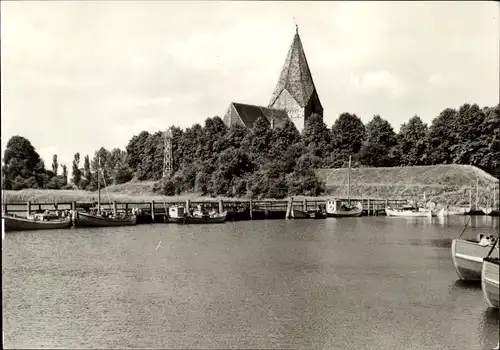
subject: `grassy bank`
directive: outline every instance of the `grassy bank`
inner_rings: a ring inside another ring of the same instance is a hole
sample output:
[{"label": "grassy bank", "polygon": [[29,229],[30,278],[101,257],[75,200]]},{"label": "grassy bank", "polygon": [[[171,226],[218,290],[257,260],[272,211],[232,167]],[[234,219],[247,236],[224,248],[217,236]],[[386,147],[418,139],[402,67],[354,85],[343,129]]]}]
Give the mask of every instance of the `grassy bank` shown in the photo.
[{"label": "grassy bank", "polygon": [[[442,165],[438,166],[427,166],[384,168],[355,168],[351,170],[351,198],[404,199],[422,199],[425,192],[427,199],[443,204],[469,205],[469,194],[472,193],[472,203],[476,201],[476,177],[479,181],[479,205],[484,206],[492,202],[495,186],[498,186],[498,180],[476,167],[460,165]],[[155,182],[151,181],[144,182],[134,182],[108,187],[100,192],[102,202],[114,201],[121,202],[177,201],[192,200],[214,200],[214,198],[195,193],[189,193],[178,196],[163,196],[153,191]],[[19,191],[5,191],[5,199],[6,203],[45,202],[89,202],[97,200],[97,192],[93,192],[78,190],[46,190],[26,189]],[[324,169],[318,170],[318,176],[325,184],[328,193],[323,196],[313,198],[322,199],[347,196],[347,178],[348,170],[344,169]],[[296,199],[312,199],[312,197],[297,196]],[[221,199],[236,199],[225,197],[217,197]],[[499,198],[497,192],[497,204]]]},{"label": "grassy bank", "polygon": [[[427,199],[440,203],[456,204],[461,205],[469,204],[471,191],[472,193],[472,202],[475,203],[476,197],[476,178],[479,185],[478,205],[486,205],[493,200],[493,194],[496,188],[498,193],[498,179],[476,167],[465,165],[439,165],[433,166],[396,167],[392,168],[351,168],[351,197],[390,198],[402,198],[423,200],[424,192]],[[318,176],[325,184],[327,192],[330,196],[347,196],[348,169],[342,168],[340,169],[322,169],[317,171]],[[497,192],[497,204],[499,197]]]}]

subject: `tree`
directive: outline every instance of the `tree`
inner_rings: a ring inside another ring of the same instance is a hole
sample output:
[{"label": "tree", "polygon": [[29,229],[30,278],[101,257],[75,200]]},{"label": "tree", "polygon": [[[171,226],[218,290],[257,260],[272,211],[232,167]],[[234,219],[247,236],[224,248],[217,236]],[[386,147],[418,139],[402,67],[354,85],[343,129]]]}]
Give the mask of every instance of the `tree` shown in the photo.
[{"label": "tree", "polygon": [[360,153],[360,160],[364,165],[376,167],[386,167],[396,165],[399,163],[399,159],[393,155],[394,148],[397,144],[397,140],[395,132],[389,122],[383,119],[379,115],[375,115],[371,121],[366,125],[366,138]]},{"label": "tree", "polygon": [[89,156],[87,153],[84,158],[84,165],[83,178],[81,182],[81,188],[84,189],[88,189],[91,187],[92,179],[92,175]]},{"label": "tree", "polygon": [[429,128],[427,141],[428,145],[428,150],[426,157],[430,164],[450,164],[453,162],[453,158],[451,150],[457,142],[456,134],[454,128],[457,116],[457,111],[451,108],[447,108],[441,112],[439,116],[433,120],[431,125]]},{"label": "tree", "polygon": [[360,118],[355,115],[357,114],[342,113],[337,119],[331,128],[332,136],[332,156],[330,165],[334,167],[342,167],[349,156],[352,156],[355,161],[357,159],[366,136],[366,132],[365,127]]},{"label": "tree", "polygon": [[74,155],[74,159],[72,163],[72,181],[75,186],[79,187],[81,182],[82,176],[80,168],[80,155],[78,152]]},{"label": "tree", "polygon": [[423,165],[426,163],[427,146],[426,138],[427,140],[428,127],[421,119],[419,116],[415,115],[406,123],[402,125],[397,137],[400,156],[400,165],[404,166]]},{"label": "tree", "polygon": [[59,164],[58,163],[58,158],[57,154],[54,154],[52,160],[53,158],[52,165],[52,170],[55,175],[56,176],[57,176]]},{"label": "tree", "polygon": [[[302,134],[302,138],[304,146],[308,148],[311,154],[324,160],[329,157],[332,150],[331,143],[331,135],[326,125],[323,121],[323,118],[317,114],[312,114],[308,119]],[[330,162],[323,162],[322,163],[327,164]]]},{"label": "tree", "polygon": [[9,140],[6,146],[3,159],[4,163],[5,189],[18,189],[43,186],[45,169],[43,162],[30,141],[23,137],[19,136],[12,136]]},{"label": "tree", "polygon": [[62,173],[63,185],[67,185],[68,181],[68,178],[67,167],[64,163],[62,166]]}]

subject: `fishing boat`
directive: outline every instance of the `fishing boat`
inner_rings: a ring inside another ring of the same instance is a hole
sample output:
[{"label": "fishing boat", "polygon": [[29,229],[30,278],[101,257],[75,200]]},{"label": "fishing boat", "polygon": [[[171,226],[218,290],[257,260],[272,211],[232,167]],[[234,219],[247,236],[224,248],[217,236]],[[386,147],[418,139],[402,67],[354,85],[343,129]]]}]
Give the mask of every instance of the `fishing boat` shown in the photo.
[{"label": "fishing boat", "polygon": [[28,218],[24,218],[8,215],[3,215],[3,225],[5,225],[4,230],[8,232],[10,231],[33,230],[55,229],[59,229],[68,228],[71,226],[71,221],[70,217],[62,219],[46,220],[42,220],[37,216],[32,217]]},{"label": "fishing boat", "polygon": [[[489,307],[498,309],[500,304],[499,297],[499,261],[498,252],[499,248],[498,243],[498,237],[494,246],[490,250],[487,256],[483,259],[481,273],[481,284],[483,293],[485,300]],[[497,252],[496,257],[493,256],[493,252]]]},{"label": "fishing boat", "polygon": [[307,219],[311,218],[310,214],[306,211],[294,208],[291,208],[291,215],[290,213],[291,218],[296,219]]},{"label": "fishing boat", "polygon": [[354,205],[351,204],[350,197],[351,163],[351,156],[349,156],[348,175],[347,198],[348,196],[347,202],[343,202],[341,199],[328,200],[326,204],[326,215],[329,217],[334,217],[338,218],[343,217],[358,217],[362,215],[363,211],[362,203],[358,202]]},{"label": "fishing boat", "polygon": [[169,208],[169,214],[168,221],[173,223],[192,224],[201,224],[220,223],[224,223],[226,218],[227,212],[219,213],[207,213],[200,210],[194,212],[193,215],[186,214],[184,207],[180,206],[174,206]]},{"label": "fishing boat", "polygon": [[100,156],[98,159],[98,168],[97,170],[98,174],[97,179],[98,195],[98,199],[97,206],[96,210],[89,213],[84,212],[80,211],[73,211],[73,222],[75,226],[88,227],[100,227],[121,226],[125,226],[136,225],[137,221],[137,216],[133,214],[132,215],[124,214],[118,216],[116,212],[110,215],[101,211],[100,202],[101,197],[100,180],[99,174],[101,169],[100,164]]},{"label": "fishing boat", "polygon": [[119,226],[123,226],[136,225],[137,221],[137,216],[135,215],[111,216],[107,216],[103,213],[99,214],[87,213],[78,211],[74,211],[74,222],[75,226],[86,227],[100,227]]},{"label": "fishing boat", "polygon": [[409,206],[405,206],[400,209],[393,209],[389,207],[385,208],[385,211],[388,217],[432,217],[432,210],[428,209],[413,207],[415,206],[411,206],[407,205]]}]

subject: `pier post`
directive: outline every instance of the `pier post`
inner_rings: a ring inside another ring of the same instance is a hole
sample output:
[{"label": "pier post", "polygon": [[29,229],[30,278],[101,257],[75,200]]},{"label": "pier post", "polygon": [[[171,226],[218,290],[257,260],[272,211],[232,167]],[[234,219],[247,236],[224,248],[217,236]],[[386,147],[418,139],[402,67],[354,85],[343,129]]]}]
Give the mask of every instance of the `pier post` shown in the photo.
[{"label": "pier post", "polygon": [[303,211],[307,212],[307,199],[303,199]]},{"label": "pier post", "polygon": [[128,203],[125,203],[125,213],[127,216],[128,212]]},{"label": "pier post", "polygon": [[5,214],[6,216],[7,212],[7,204],[3,202],[2,203],[2,214]]},{"label": "pier post", "polygon": [[190,212],[190,201],[188,198],[185,203],[185,209],[187,214],[191,213]]},{"label": "pier post", "polygon": [[250,199],[249,204],[249,208],[250,214],[249,212],[250,216],[250,220],[253,220],[253,203],[252,199]]},{"label": "pier post", "polygon": [[58,203],[56,202],[55,201],[54,206],[55,211],[59,210],[58,209]]},{"label": "pier post", "polygon": [[368,208],[367,211],[367,216],[370,216],[370,199],[366,200],[368,201],[367,208]]},{"label": "pier post", "polygon": [[219,199],[218,203],[219,209],[219,213],[221,213],[225,210],[222,209],[224,209],[223,200],[221,199]]},{"label": "pier post", "polygon": [[27,216],[28,218],[31,214],[31,203],[29,200],[27,203]]},{"label": "pier post", "polygon": [[76,203],[77,202],[73,201],[71,203],[71,209],[73,212],[76,211]]},{"label": "pier post", "polygon": [[151,209],[151,218],[154,223],[155,220],[155,214],[154,210],[155,210],[154,204],[154,200],[150,202],[152,203],[150,205]]},{"label": "pier post", "polygon": [[116,218],[117,212],[117,206],[116,201],[113,201],[113,214]]},{"label": "pier post", "polygon": [[289,219],[291,216],[291,214],[293,202],[293,197],[289,197],[287,205],[286,213],[286,217],[284,218]]},{"label": "pier post", "polygon": [[388,199],[385,199],[385,205],[384,209],[386,209],[388,206]]}]

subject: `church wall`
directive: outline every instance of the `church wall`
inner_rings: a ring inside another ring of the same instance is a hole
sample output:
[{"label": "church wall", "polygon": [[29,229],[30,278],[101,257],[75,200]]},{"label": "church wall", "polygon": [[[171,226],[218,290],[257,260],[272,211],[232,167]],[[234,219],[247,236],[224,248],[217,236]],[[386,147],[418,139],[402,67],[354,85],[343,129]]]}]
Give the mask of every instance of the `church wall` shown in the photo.
[{"label": "church wall", "polygon": [[295,125],[299,132],[303,132],[302,131],[304,127],[305,118],[305,108],[301,107],[299,104],[287,90],[283,90],[277,99],[271,107],[271,108],[284,109],[286,110],[289,117]]}]

